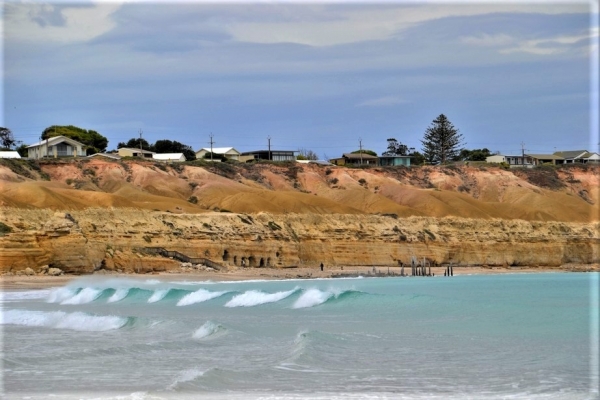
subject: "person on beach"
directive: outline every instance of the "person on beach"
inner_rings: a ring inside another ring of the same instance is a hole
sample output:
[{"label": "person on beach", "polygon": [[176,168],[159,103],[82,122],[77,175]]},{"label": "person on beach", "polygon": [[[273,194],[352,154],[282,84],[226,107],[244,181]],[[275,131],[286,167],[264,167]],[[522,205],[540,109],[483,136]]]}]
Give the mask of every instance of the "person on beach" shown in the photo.
[{"label": "person on beach", "polygon": [[323,271],[324,269],[324,265],[322,262],[320,265],[320,270]]}]

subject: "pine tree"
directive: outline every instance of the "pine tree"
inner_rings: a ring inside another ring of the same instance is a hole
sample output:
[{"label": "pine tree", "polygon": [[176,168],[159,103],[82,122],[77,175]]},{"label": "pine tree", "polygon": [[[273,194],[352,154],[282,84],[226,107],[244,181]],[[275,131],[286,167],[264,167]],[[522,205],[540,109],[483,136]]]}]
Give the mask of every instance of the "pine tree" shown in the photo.
[{"label": "pine tree", "polygon": [[430,127],[426,130],[423,140],[421,142],[423,146],[422,150],[426,160],[430,163],[434,163],[439,162],[443,164],[457,156],[462,145],[462,136],[459,132],[447,118],[444,114],[440,114],[432,123]]}]

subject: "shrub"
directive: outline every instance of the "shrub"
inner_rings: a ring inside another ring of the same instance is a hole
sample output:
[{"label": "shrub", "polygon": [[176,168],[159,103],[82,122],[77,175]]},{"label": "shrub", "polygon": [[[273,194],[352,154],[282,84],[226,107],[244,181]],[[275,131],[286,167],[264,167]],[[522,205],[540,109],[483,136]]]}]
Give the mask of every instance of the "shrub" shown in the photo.
[{"label": "shrub", "polygon": [[330,183],[334,185],[338,183],[339,182],[338,178],[333,178],[329,180],[329,184]]},{"label": "shrub", "polygon": [[2,222],[0,222],[0,236],[4,236],[5,234],[13,232],[11,227],[7,225]]},{"label": "shrub", "polygon": [[188,198],[188,202],[192,203],[193,204],[197,204],[198,202],[198,198],[195,196],[191,196]]},{"label": "shrub", "polygon": [[364,185],[368,182],[363,178],[362,178],[358,180],[359,184]]}]

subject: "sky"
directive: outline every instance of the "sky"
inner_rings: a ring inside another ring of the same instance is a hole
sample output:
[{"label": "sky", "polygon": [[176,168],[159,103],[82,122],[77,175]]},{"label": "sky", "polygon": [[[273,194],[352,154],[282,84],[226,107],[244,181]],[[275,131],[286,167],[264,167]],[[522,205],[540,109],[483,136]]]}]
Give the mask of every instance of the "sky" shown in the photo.
[{"label": "sky", "polygon": [[2,125],[11,129],[16,139],[28,144],[38,141],[42,131],[50,125],[73,125],[97,131],[109,139],[108,150],[140,134],[151,143],[163,139],[177,140],[197,150],[209,146],[211,133],[215,147],[233,147],[242,152],[268,148],[269,137],[272,150],[311,150],[325,160],[361,148],[383,153],[390,137],[420,151],[425,130],[443,112],[463,136],[464,149],[486,148],[503,154],[546,153],[562,150],[598,150],[598,1],[423,2],[389,1],[376,4],[364,2],[181,2],[176,4],[153,2],[26,2],[5,0],[2,12]]}]

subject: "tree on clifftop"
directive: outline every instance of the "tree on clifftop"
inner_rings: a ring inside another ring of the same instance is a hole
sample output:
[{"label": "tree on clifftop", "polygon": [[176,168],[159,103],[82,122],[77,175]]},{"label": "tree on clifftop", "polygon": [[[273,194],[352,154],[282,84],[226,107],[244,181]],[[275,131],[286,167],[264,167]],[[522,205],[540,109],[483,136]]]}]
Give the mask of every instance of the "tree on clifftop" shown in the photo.
[{"label": "tree on clifftop", "polygon": [[51,126],[45,129],[42,133],[42,140],[57,136],[64,136],[77,141],[85,145],[86,154],[93,154],[105,151],[108,144],[108,139],[97,132],[93,130],[87,130],[74,126],[71,125],[67,126]]},{"label": "tree on clifftop", "polygon": [[11,149],[15,142],[15,140],[11,130],[7,128],[3,127],[0,127],[0,147],[9,150]]},{"label": "tree on clifftop", "polygon": [[[381,154],[384,156],[404,156],[408,155],[409,150],[408,146],[403,144],[394,138],[387,139],[388,145],[387,150]],[[415,150],[411,148],[410,150]]]},{"label": "tree on clifftop", "polygon": [[438,162],[444,164],[457,156],[462,145],[462,136],[459,132],[447,118],[444,114],[440,114],[432,123],[430,127],[426,130],[423,140],[421,142],[423,146],[422,150],[426,160],[430,163],[434,163]]}]

